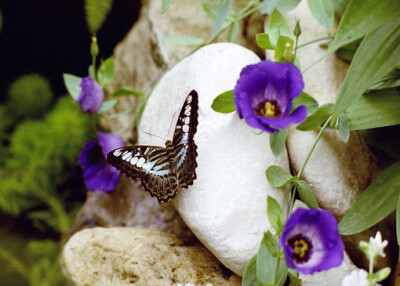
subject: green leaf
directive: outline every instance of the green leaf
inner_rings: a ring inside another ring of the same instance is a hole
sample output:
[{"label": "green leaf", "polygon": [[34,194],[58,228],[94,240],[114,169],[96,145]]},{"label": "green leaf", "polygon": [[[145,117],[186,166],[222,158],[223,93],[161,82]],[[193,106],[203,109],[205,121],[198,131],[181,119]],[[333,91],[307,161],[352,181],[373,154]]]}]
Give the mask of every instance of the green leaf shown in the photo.
[{"label": "green leaf", "polygon": [[332,122],[335,122],[340,115],[370,87],[394,69],[400,61],[400,31],[400,17],[389,22],[377,30],[367,35],[362,42],[355,55],[340,90],[333,115]]},{"label": "green leaf", "polygon": [[331,28],[333,26],[334,16],[334,0],[307,0],[307,3],[311,12],[318,22],[322,25],[327,28]]},{"label": "green leaf", "polygon": [[220,0],[220,3],[218,8],[214,26],[214,29],[211,38],[212,39],[218,34],[222,27],[228,14],[230,8],[232,3],[232,0]]},{"label": "green leaf", "polygon": [[109,110],[119,103],[119,99],[114,99],[110,100],[104,101],[99,111],[98,112],[98,113],[102,113],[107,111]]},{"label": "green leaf", "polygon": [[249,261],[246,265],[242,280],[242,286],[261,286],[257,279],[256,268],[257,270],[257,255],[254,255]]},{"label": "green leaf", "polygon": [[269,35],[269,39],[273,47],[274,46],[275,47],[279,38],[280,35],[285,36],[291,38],[291,32],[288,25],[286,21],[280,12],[276,9],[275,8],[270,16],[268,26]]},{"label": "green leaf", "polygon": [[378,282],[382,281],[388,277],[391,271],[390,267],[386,267],[372,274],[376,282]]},{"label": "green leaf", "polygon": [[346,118],[344,115],[345,114],[341,114],[338,120],[339,136],[340,138],[343,142],[347,143],[348,140],[350,136],[350,128]]},{"label": "green leaf", "polygon": [[199,46],[205,44],[205,40],[201,38],[197,37],[180,35],[176,35],[176,36],[165,37],[162,41],[162,43],[169,43],[178,45],[189,46]]},{"label": "green leaf", "polygon": [[85,0],[85,7],[84,5],[86,16],[86,20],[89,30],[91,34],[96,34],[104,22],[106,18],[107,15],[111,9],[112,4],[112,0]]},{"label": "green leaf", "polygon": [[375,92],[366,94],[357,99],[344,113],[351,130],[361,130],[400,124],[400,92],[396,89],[388,89],[386,90],[382,90]]},{"label": "green leaf", "polygon": [[97,79],[101,87],[105,88],[106,87],[111,83],[114,77],[114,59],[111,57],[110,57],[101,64],[98,70],[97,77]]},{"label": "green leaf", "polygon": [[79,96],[81,91],[81,87],[79,86],[82,81],[82,78],[76,76],[71,74],[65,73],[63,73],[63,77],[64,83],[68,92],[75,101]]},{"label": "green leaf", "polygon": [[330,103],[329,104],[325,104],[319,107],[312,115],[308,116],[306,120],[297,126],[296,129],[303,131],[306,131],[313,130],[321,126],[321,124],[325,122],[330,116],[332,113],[334,108],[334,104]]},{"label": "green leaf", "polygon": [[237,109],[235,109],[234,101],[233,90],[230,90],[218,95],[214,100],[211,107],[214,111],[222,113],[228,113],[233,112]]},{"label": "green leaf", "polygon": [[259,249],[257,254],[256,271],[256,275],[258,282],[262,285],[274,285],[275,274],[277,263],[278,258],[274,257],[270,251],[268,250],[266,240],[265,242],[266,237],[264,236],[260,244]]},{"label": "green leaf", "polygon": [[93,64],[92,66],[91,64],[88,68],[88,73],[94,80],[95,78],[95,72]]},{"label": "green leaf", "polygon": [[143,95],[143,93],[139,91],[133,90],[127,87],[120,87],[116,89],[115,89],[112,95],[113,97],[122,96],[132,96],[130,95],[137,97],[142,97]]},{"label": "green leaf", "polygon": [[281,167],[280,166],[272,165],[267,168],[266,172],[266,176],[270,184],[275,187],[282,187],[291,182],[295,180],[298,177],[293,177],[290,173]]},{"label": "green leaf", "polygon": [[347,212],[339,224],[339,230],[342,235],[349,235],[357,233],[369,228],[382,220],[396,209],[398,199],[398,195],[400,191],[400,163],[395,163],[383,171],[368,187],[359,197],[352,207]]},{"label": "green leaf", "polygon": [[284,221],[285,223],[283,211],[280,206],[278,202],[272,197],[268,195],[267,204],[267,213],[269,221],[272,227],[279,233],[280,233],[284,226]]},{"label": "green leaf", "polygon": [[383,77],[383,78],[379,80],[379,82],[372,86],[371,89],[384,89],[396,87],[400,86],[400,66],[397,66],[393,71]]},{"label": "green leaf", "polygon": [[264,233],[264,240],[263,240],[268,250],[274,257],[278,257],[279,256],[280,248],[276,239],[272,233],[268,230],[268,231]]},{"label": "green leaf", "polygon": [[260,6],[259,10],[261,14],[270,14],[275,8],[281,12],[281,13],[285,13],[288,12],[293,9],[299,4],[301,0],[264,0]]},{"label": "green leaf", "polygon": [[312,191],[306,182],[302,180],[301,180],[299,181],[298,182],[297,189],[299,193],[300,198],[303,202],[307,204],[308,207],[316,209],[319,209],[319,207],[315,197]]},{"label": "green leaf", "polygon": [[300,106],[303,105],[305,105],[307,110],[307,114],[310,115],[314,113],[318,108],[318,103],[313,97],[309,95],[305,92],[302,92],[301,94],[292,101],[292,112]]},{"label": "green leaf", "polygon": [[399,246],[400,244],[400,194],[397,199],[396,214],[396,226],[397,240]]},{"label": "green leaf", "polygon": [[268,50],[273,50],[274,48],[274,47],[271,43],[269,39],[269,35],[265,33],[259,33],[257,34],[256,35],[256,41],[258,45],[261,49]]},{"label": "green leaf", "polygon": [[289,269],[288,272],[289,277],[291,282],[291,284],[298,285],[300,285],[302,281],[303,280],[298,277],[298,273],[296,269]]},{"label": "green leaf", "polygon": [[230,28],[228,36],[228,41],[231,42],[233,41],[239,30],[239,23],[236,21],[235,23],[234,21]]},{"label": "green leaf", "polygon": [[[274,57],[274,59],[280,59],[283,57],[285,49],[289,49],[289,51],[291,51],[294,44],[294,42],[290,37],[282,36],[283,35],[279,36],[276,46]],[[288,44],[288,47],[285,46]]]},{"label": "green leaf", "polygon": [[340,22],[334,39],[329,47],[328,52],[332,52],[345,45],[363,37],[369,33],[380,27],[395,18],[400,16],[400,1],[396,0],[352,0],[349,4]]},{"label": "green leaf", "polygon": [[165,13],[168,9],[172,0],[163,0],[162,5],[162,7],[161,14]]},{"label": "green leaf", "polygon": [[342,59],[346,61],[352,61],[353,58],[361,42],[361,40],[358,40],[339,48],[336,52],[336,55]]},{"label": "green leaf", "polygon": [[279,156],[285,145],[286,140],[288,132],[287,129],[282,129],[277,132],[269,134],[269,141],[271,150],[274,155],[275,156]]}]

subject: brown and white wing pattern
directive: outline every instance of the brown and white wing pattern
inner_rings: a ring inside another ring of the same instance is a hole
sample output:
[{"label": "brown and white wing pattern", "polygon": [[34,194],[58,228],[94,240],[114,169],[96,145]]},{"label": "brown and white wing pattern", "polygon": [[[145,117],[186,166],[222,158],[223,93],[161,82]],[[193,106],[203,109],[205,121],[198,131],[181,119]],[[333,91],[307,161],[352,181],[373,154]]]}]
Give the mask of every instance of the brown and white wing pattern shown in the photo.
[{"label": "brown and white wing pattern", "polygon": [[130,147],[123,147],[110,152],[107,157],[107,161],[113,166],[128,176],[134,179],[141,179],[142,186],[150,195],[157,198],[159,202],[166,202],[175,196],[178,190],[177,179],[172,175],[167,158],[165,148],[150,146],[132,146]]},{"label": "brown and white wing pattern", "polygon": [[194,141],[194,136],[197,130],[198,118],[198,96],[196,91],[192,90],[187,97],[179,115],[174,134],[173,141],[175,156],[175,160],[177,167],[177,175],[180,188],[185,188],[192,184],[196,176],[195,170],[197,166],[196,158],[197,156],[197,147]]}]

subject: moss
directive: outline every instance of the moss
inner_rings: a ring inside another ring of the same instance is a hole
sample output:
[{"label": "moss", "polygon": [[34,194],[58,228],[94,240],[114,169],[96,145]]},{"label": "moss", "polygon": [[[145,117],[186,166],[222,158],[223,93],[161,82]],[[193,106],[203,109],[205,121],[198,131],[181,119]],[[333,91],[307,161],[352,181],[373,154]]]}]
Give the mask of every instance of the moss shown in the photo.
[{"label": "moss", "polygon": [[36,118],[42,116],[46,112],[50,105],[53,98],[53,94],[48,80],[42,76],[37,74],[28,74],[20,77],[11,84],[8,92],[9,98],[7,105],[10,110],[12,115],[16,118],[26,117],[31,118]]}]

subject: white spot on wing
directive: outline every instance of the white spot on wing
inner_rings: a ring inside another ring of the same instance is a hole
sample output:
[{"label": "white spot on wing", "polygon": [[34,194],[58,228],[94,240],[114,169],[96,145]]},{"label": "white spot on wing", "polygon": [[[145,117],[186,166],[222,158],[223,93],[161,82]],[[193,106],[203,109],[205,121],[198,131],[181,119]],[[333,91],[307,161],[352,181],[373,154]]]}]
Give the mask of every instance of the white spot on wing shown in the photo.
[{"label": "white spot on wing", "polygon": [[192,99],[192,97],[190,94],[187,98],[187,103],[191,103]]},{"label": "white spot on wing", "polygon": [[133,157],[130,162],[132,165],[135,165],[138,160],[138,157]]},{"label": "white spot on wing", "polygon": [[132,153],[131,152],[127,152],[123,154],[125,155],[122,156],[122,160],[126,160],[128,157],[132,156]]},{"label": "white spot on wing", "polygon": [[119,156],[121,154],[121,150],[115,150],[113,154],[115,156]]},{"label": "white spot on wing", "polygon": [[185,111],[185,115],[190,116],[191,110],[190,109],[186,109]]},{"label": "white spot on wing", "polygon": [[142,157],[141,157],[136,164],[137,167],[143,167],[141,166],[145,163],[145,159]]},{"label": "white spot on wing", "polygon": [[184,122],[185,124],[189,124],[190,120],[190,118],[188,117],[186,117]]},{"label": "white spot on wing", "polygon": [[187,133],[189,130],[189,126],[188,125],[184,125],[182,129],[183,131],[183,132]]}]

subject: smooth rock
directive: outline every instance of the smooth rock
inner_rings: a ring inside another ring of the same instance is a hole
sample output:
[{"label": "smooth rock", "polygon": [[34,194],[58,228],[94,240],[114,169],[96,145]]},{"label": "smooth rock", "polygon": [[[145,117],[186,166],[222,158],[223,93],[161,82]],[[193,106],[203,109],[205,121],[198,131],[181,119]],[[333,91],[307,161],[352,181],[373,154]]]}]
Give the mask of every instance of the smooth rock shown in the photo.
[{"label": "smooth rock", "polygon": [[[197,168],[197,178],[192,186],[180,192],[174,202],[182,218],[194,233],[215,256],[227,267],[242,276],[246,262],[256,253],[264,231],[271,228],[267,218],[266,209],[267,195],[273,196],[282,204],[284,191],[270,186],[265,177],[265,169],[272,164],[279,165],[288,170],[288,161],[285,149],[279,158],[274,157],[269,147],[268,134],[259,135],[234,113],[226,114],[217,113],[210,108],[215,97],[223,92],[234,88],[242,68],[247,65],[256,63],[260,59],[252,52],[236,44],[222,43],[204,47],[179,63],[162,78],[150,97],[144,112],[139,130],[139,144],[164,146],[165,140],[144,133],[142,131],[169,139],[168,131],[172,122],[173,128],[180,109],[188,93],[194,88],[199,94],[199,120],[195,141],[198,147]],[[172,137],[173,130],[169,133]]]},{"label": "smooth rock", "polygon": [[[339,221],[353,204],[357,198],[383,169],[382,165],[370,150],[361,136],[358,132],[352,131],[348,142],[344,143],[339,137],[337,130],[326,129],[312,154],[304,170],[302,177],[310,186],[315,195],[320,207],[328,210],[334,214]],[[338,94],[342,83],[348,69],[348,64],[340,59],[333,53],[328,54],[326,49],[320,47],[318,42],[298,49],[297,55],[303,71],[308,70],[304,73],[305,91],[316,99],[320,105],[328,103],[335,103]],[[378,268],[392,264],[396,260],[397,247],[393,235],[393,224],[389,221],[385,221],[360,234],[344,237],[346,250],[357,266],[368,267],[368,262],[358,246],[360,240],[368,240],[369,236],[374,236],[379,229],[390,242],[391,251],[387,258],[378,260]],[[302,33],[299,39],[299,44],[334,33],[335,29],[329,30],[320,25],[311,13],[307,5],[307,1],[302,1],[295,9],[284,15],[292,32],[299,18]],[[319,130],[303,132],[291,127],[288,135],[287,146],[292,168],[295,174],[300,170],[317,137]],[[273,58],[273,52],[267,50],[267,58]],[[265,27],[267,32],[268,18]]]},{"label": "smooth rock", "polygon": [[170,286],[179,283],[191,283],[197,285],[205,285],[209,282],[213,285],[241,285],[241,279],[236,275],[227,273],[209,251],[203,245],[189,246],[182,246],[182,243],[176,236],[158,231],[135,228],[98,228],[86,229],[75,234],[65,245],[62,254],[62,263],[64,271],[69,278],[73,281],[74,285],[160,285]]}]

